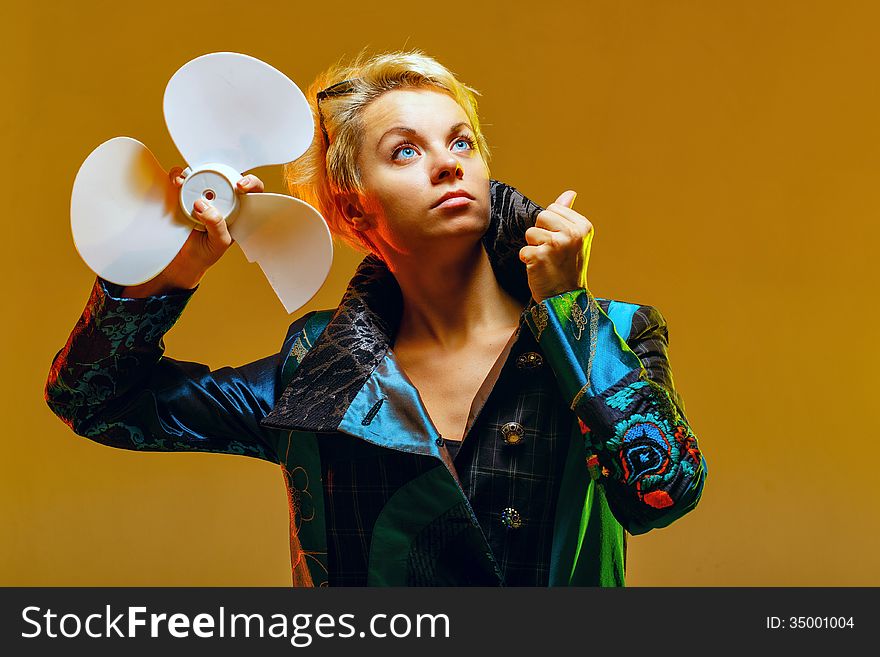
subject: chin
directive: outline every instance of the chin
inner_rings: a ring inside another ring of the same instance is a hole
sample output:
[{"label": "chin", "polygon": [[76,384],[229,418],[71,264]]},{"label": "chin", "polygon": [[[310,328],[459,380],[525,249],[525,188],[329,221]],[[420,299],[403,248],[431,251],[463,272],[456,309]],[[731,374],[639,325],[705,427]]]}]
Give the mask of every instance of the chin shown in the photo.
[{"label": "chin", "polygon": [[468,236],[473,236],[477,239],[481,238],[485,233],[489,226],[489,220],[488,216],[476,216],[471,212],[448,216],[439,222],[438,230],[434,234],[438,236],[443,235],[452,237],[455,236],[463,237]]}]

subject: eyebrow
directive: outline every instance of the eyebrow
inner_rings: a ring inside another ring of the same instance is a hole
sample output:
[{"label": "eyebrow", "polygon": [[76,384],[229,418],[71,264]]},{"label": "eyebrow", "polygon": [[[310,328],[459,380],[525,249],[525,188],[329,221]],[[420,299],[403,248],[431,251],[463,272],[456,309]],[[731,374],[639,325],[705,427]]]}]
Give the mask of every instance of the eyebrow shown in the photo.
[{"label": "eyebrow", "polygon": [[[410,136],[418,136],[418,131],[412,128],[405,126],[395,126],[386,131],[380,138],[377,143],[377,148],[380,146],[387,136],[395,133]],[[473,129],[467,121],[461,121],[450,127],[447,134],[451,134],[457,131],[462,127],[466,127],[473,132]]]}]

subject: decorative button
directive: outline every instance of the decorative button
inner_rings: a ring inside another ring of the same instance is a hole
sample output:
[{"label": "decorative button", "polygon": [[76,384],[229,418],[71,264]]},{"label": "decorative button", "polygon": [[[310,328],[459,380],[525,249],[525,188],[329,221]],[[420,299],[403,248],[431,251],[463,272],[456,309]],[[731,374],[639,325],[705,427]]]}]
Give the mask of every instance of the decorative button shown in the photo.
[{"label": "decorative button", "polygon": [[517,529],[521,527],[523,523],[522,519],[518,511],[512,507],[503,508],[501,515],[501,521],[503,525],[509,529]]},{"label": "decorative button", "polygon": [[517,422],[509,422],[502,426],[501,431],[505,444],[513,446],[521,444],[525,439],[525,431],[522,425]]},{"label": "decorative button", "polygon": [[444,440],[442,436],[440,437],[438,437],[435,441],[436,445],[441,446],[443,446],[445,441]]},{"label": "decorative button", "polygon": [[525,352],[519,355],[516,362],[517,368],[524,370],[531,370],[539,368],[543,365],[543,358],[539,353],[531,351],[533,352]]}]

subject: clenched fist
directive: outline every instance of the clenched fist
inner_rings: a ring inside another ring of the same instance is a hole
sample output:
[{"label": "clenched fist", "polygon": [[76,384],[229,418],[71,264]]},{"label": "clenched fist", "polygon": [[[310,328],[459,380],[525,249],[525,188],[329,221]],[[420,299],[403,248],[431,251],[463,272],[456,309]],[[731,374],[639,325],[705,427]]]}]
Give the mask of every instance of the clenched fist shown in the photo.
[{"label": "clenched fist", "polygon": [[526,265],[529,284],[534,300],[538,302],[555,295],[581,288],[587,288],[587,270],[594,229],[590,221],[571,208],[577,192],[569,190],[561,194],[556,201],[538,214],[535,225],[525,230],[526,245],[520,250],[519,257]]}]

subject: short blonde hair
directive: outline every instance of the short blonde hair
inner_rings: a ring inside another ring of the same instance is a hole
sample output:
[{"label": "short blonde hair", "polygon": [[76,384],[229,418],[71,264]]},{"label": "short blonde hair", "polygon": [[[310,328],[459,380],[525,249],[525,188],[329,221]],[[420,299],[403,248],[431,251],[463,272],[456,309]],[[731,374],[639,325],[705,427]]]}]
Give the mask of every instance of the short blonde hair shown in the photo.
[{"label": "short blonde hair", "polygon": [[[327,221],[332,233],[357,250],[375,253],[375,249],[361,232],[354,229],[334,200],[336,193],[363,192],[362,181],[357,161],[363,138],[362,112],[369,103],[385,92],[397,88],[435,88],[450,95],[464,110],[475,133],[477,147],[488,167],[490,152],[479,122],[476,96],[480,93],[459,81],[453,73],[434,59],[418,50],[391,52],[370,56],[363,51],[347,64],[336,63],[314,80],[306,95],[312,110],[315,126],[314,138],[308,150],[300,158],[283,166],[283,177],[290,194],[309,203],[318,209]],[[317,97],[319,92],[343,81],[350,81],[343,93],[328,96],[321,100],[319,109]],[[321,128],[321,118],[329,139],[329,149]]]}]

